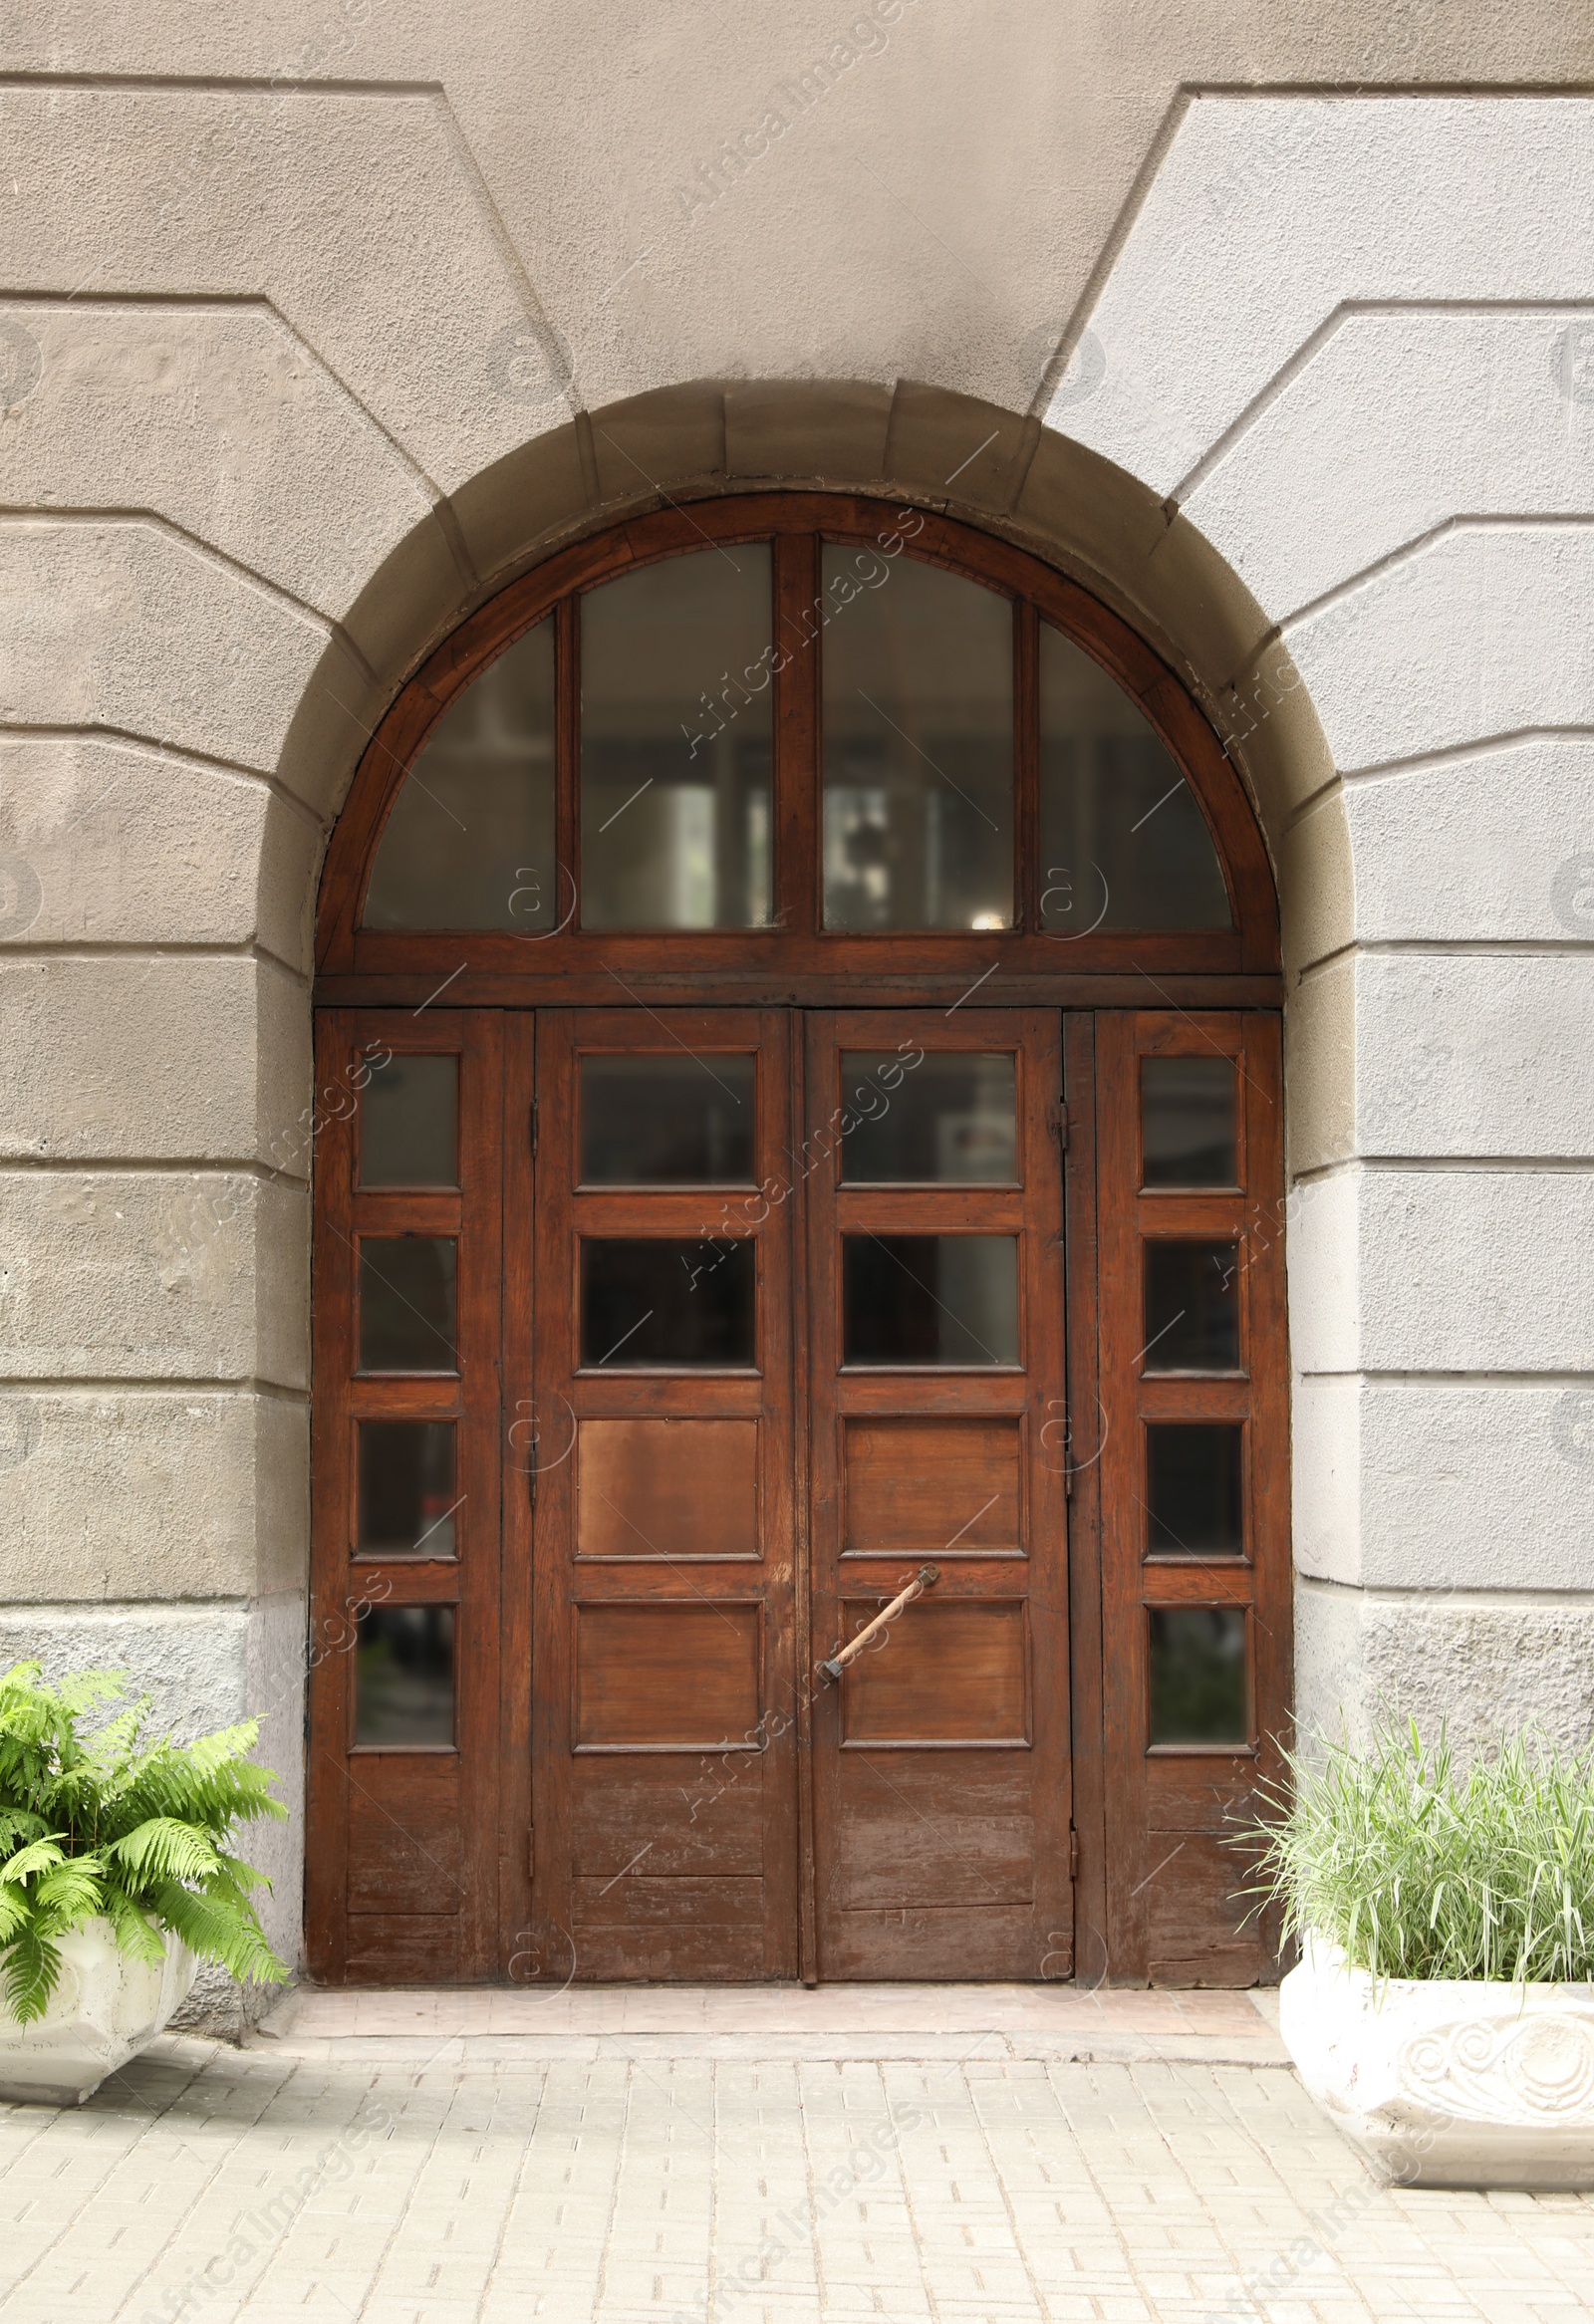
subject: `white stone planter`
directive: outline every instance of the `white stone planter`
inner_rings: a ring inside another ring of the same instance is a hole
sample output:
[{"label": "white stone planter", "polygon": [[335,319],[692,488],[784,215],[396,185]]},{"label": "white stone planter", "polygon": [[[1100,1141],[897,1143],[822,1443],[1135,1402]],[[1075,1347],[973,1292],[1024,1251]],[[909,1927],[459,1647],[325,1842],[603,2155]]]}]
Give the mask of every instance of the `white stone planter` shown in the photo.
[{"label": "white stone planter", "polygon": [[1383,1980],[1348,1966],[1337,1947],[1314,1939],[1280,1988],[1280,2030],[1309,2092],[1343,2131],[1392,2177],[1410,2185],[1517,2190],[1594,2189],[1594,1984],[1511,1984],[1462,1980]]},{"label": "white stone planter", "polygon": [[118,1948],[108,1922],[96,1919],[60,1940],[63,1962],[61,1979],[43,2017],[22,2025],[0,1997],[0,2099],[63,2106],[81,2104],[98,2086],[158,2034],[189,1991],[195,1972],[195,1957],[180,1940],[168,1935],[163,1962],[157,1967],[131,1959]]}]

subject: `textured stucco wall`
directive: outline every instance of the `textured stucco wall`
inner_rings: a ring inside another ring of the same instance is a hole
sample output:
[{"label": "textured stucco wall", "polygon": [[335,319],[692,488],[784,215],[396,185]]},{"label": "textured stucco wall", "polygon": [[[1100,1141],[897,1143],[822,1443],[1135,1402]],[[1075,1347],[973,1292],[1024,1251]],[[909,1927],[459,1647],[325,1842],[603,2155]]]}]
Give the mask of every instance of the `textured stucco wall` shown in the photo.
[{"label": "textured stucco wall", "polygon": [[[305,1569],[309,930],[321,847],[367,732],[405,671],[457,615],[549,541],[655,495],[784,479],[866,485],[936,500],[1041,549],[1109,595],[1190,675],[1234,743],[1279,871],[1287,947],[1300,1695],[1307,1715],[1364,1717],[1382,1689],[1479,1725],[1537,1710],[1580,1733],[1594,1718],[1594,1326],[1588,1322],[1594,653],[1588,628],[1594,358],[1594,101],[1535,93],[1594,79],[1594,29],[1553,0],[1523,6],[977,5],[910,0],[733,18],[695,6],[437,9],[414,0],[305,0],[247,17],[183,0],[119,13],[81,0],[8,13],[0,362],[0,1591],[14,1650],[128,1663],[186,1728],[256,1709],[297,1799]],[[274,1911],[294,1942],[296,1832]]]}]

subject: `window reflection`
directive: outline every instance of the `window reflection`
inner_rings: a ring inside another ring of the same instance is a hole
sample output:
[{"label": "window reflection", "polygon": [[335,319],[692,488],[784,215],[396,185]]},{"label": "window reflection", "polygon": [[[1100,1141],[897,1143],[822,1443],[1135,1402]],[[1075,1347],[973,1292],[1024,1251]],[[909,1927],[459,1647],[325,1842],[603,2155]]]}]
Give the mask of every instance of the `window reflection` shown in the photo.
[{"label": "window reflection", "polygon": [[455,1430],[452,1421],[363,1421],[358,1424],[358,1482],[356,1548],[362,1556],[452,1558],[455,1554],[455,1515],[461,1496],[455,1491]]},{"label": "window reflection", "polygon": [[582,1183],[590,1184],[751,1184],[755,1115],[755,1060],[751,1056],[714,1053],[711,1057],[588,1054],[580,1060]]},{"label": "window reflection", "polygon": [[944,1182],[1010,1184],[1017,1180],[1015,1061],[1011,1053],[923,1053],[913,1075],[899,1072],[895,1089],[885,1079],[889,1069],[902,1063],[893,1053],[851,1052],[841,1058],[841,1104],[855,1118],[841,1148],[844,1184]]},{"label": "window reflection", "polygon": [[1249,1740],[1249,1725],[1245,1615],[1241,1609],[1229,1607],[1168,1607],[1149,1610],[1149,1739],[1153,1745],[1242,1745]]},{"label": "window reflection", "polygon": [[1204,816],[1166,746],[1126,693],[1083,649],[1043,623],[1040,630],[1040,780],[1039,825],[1043,928],[1056,935],[1084,934],[1092,929],[1228,928],[1231,922],[1225,882]]},{"label": "window reflection", "polygon": [[433,728],[398,792],[377,851],[363,918],[368,928],[506,929],[538,934],[554,927],[569,904],[568,880],[562,904],[555,865],[554,754],[554,625],[550,618],[515,642],[458,695]]},{"label": "window reflection", "polygon": [[449,1746],[454,1740],[454,1692],[455,1609],[450,1605],[387,1605],[370,1608],[360,1619],[356,1667],[355,1742],[357,1746],[398,1748]]},{"label": "window reflection", "polygon": [[1013,923],[1012,609],[1007,599],[959,576],[897,555],[888,561],[851,545],[826,544],[823,554],[823,848],[824,925],[843,930],[1006,928]]},{"label": "window reflection", "polygon": [[736,544],[683,555],[608,583],[582,598],[581,920],[587,928],[705,928],[767,925],[771,908],[772,583],[769,545]]},{"label": "window reflection", "polygon": [[1144,1369],[1146,1373],[1227,1373],[1239,1370],[1238,1252],[1236,1242],[1171,1239],[1152,1239],[1144,1242]]},{"label": "window reflection", "polygon": [[1229,1057],[1146,1056],[1141,1060],[1143,1185],[1148,1188],[1217,1186],[1228,1188],[1237,1185],[1236,1067]]},{"label": "window reflection", "polygon": [[361,1097],[359,1142],[360,1183],[366,1187],[454,1186],[457,1182],[458,1060],[456,1056],[389,1053],[386,1064],[374,1071]]},{"label": "window reflection", "polygon": [[587,1238],[581,1242],[581,1362],[584,1368],[683,1370],[706,1366],[751,1368],[755,1359],[756,1256],[753,1239]]},{"label": "window reflection", "polygon": [[1009,1235],[847,1234],[843,1236],[843,1362],[848,1365],[883,1366],[1015,1367],[1019,1361],[1017,1241]]},{"label": "window reflection", "polygon": [[367,1373],[407,1372],[437,1373],[455,1371],[456,1246],[452,1238],[365,1236],[360,1241],[359,1317],[360,1371]]}]

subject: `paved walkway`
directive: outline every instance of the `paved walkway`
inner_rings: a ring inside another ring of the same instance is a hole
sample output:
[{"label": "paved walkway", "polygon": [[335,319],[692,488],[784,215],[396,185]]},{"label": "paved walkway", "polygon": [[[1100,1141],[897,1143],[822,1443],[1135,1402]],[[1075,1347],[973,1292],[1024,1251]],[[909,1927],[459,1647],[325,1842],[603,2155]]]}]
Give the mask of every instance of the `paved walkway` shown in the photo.
[{"label": "paved walkway", "polygon": [[1594,2197],[1448,2195],[1376,2189],[1282,2064],[1265,2008],[1237,1995],[1077,1994],[1065,1989],[893,1989],[820,1992],[305,1996],[245,2050],[169,2036],[73,2114],[0,2106],[0,2317],[10,2324],[134,2324],[183,2316],[304,2324],[669,2324],[731,2318],[744,2324],[1002,2323],[1022,2319],[1272,2319],[1274,2324],[1350,2324],[1350,2319],[1565,2319],[1594,2315]]}]

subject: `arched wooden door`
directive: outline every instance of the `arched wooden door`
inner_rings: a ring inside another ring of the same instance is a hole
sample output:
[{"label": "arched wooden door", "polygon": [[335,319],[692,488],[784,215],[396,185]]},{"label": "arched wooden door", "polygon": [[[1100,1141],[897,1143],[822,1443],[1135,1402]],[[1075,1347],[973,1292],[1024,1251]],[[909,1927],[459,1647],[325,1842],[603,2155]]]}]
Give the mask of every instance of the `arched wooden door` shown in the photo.
[{"label": "arched wooden door", "polygon": [[[1174,676],[1091,598],[1033,562],[920,511],[787,495],[663,513],[566,553],[481,609],[397,701],[358,776],[324,882],[318,992],[315,1517],[309,1924],[313,1973],[334,1981],[1097,1976],[1247,1983],[1266,1967],[1223,1837],[1271,1763],[1288,1687],[1288,1569],[1276,927],[1266,861],[1231,769]],[[847,1645],[907,1590],[913,1595],[855,1657]]]}]

